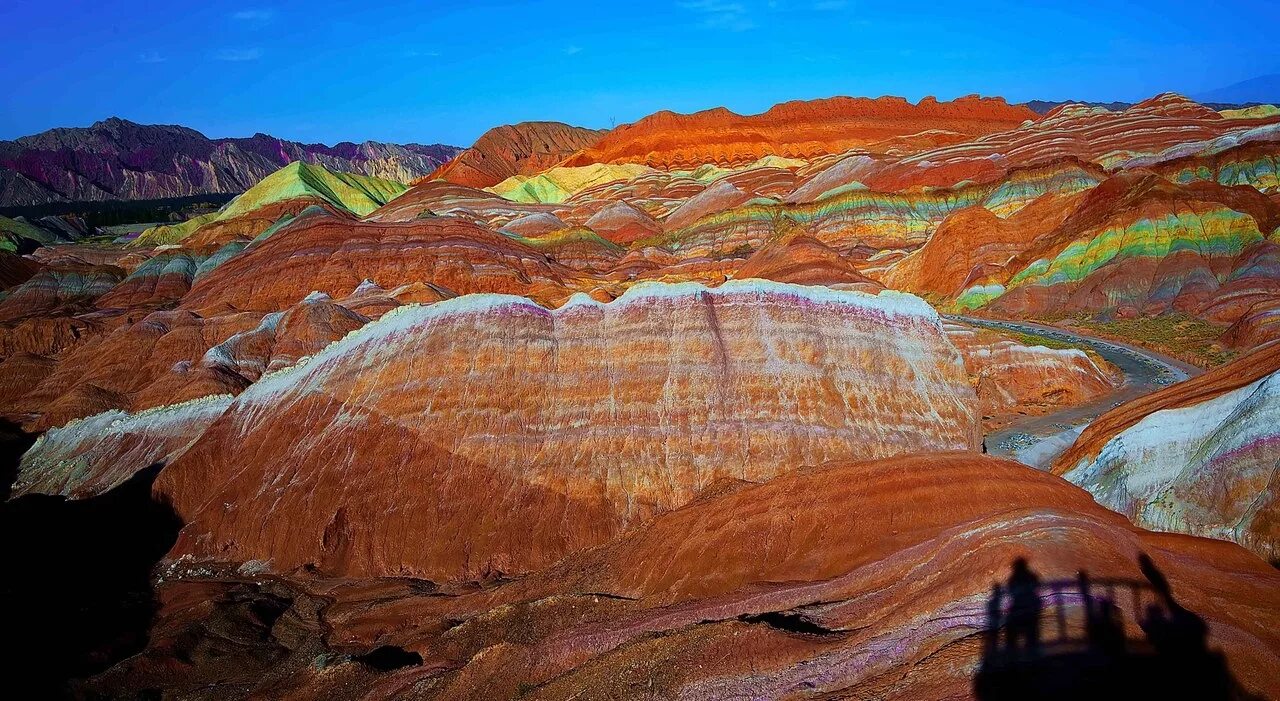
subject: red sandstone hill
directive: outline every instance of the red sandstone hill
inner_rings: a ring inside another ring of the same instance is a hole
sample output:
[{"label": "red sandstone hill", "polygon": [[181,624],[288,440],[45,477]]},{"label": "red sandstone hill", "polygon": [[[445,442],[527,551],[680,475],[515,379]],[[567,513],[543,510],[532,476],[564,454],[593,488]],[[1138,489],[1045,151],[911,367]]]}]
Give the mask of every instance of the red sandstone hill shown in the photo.
[{"label": "red sandstone hill", "polygon": [[609,132],[599,142],[568,159],[564,165],[581,166],[596,163],[638,163],[665,169],[694,167],[706,163],[745,165],[767,155],[810,157],[859,147],[868,148],[885,141],[929,131],[953,132],[949,143],[964,141],[972,137],[1013,128],[1038,115],[1025,107],[1008,105],[1003,99],[968,96],[944,103],[928,96],[915,105],[899,97],[861,98],[842,97],[781,103],[761,114],[745,116],[720,108],[683,115],[664,110]]},{"label": "red sandstone hill", "polygon": [[[1250,693],[1278,693],[1280,573],[1232,543],[1138,530],[1064,481],[1018,464],[974,454],[950,453],[833,464],[791,471],[762,484],[723,480],[685,505],[537,573],[483,587],[399,578],[327,581],[302,572],[286,577],[166,577],[159,588],[160,609],[146,649],[91,682],[96,691],[110,697],[137,688],[182,689],[213,695],[282,698],[450,699],[794,698],[973,699],[973,684],[985,654],[994,656],[987,628],[992,587],[1010,576],[1010,564],[1023,557],[1041,580],[1032,590],[1044,602],[1036,621],[1051,659],[1070,664],[1068,643],[1085,641],[1086,604],[1074,582],[1085,571],[1112,605],[1119,636],[1135,641],[1134,654],[1149,649],[1139,625],[1163,605],[1147,579],[1166,582],[1181,609],[1201,620],[1208,648],[1223,650],[1231,675]],[[339,520],[323,539],[337,542],[349,537],[349,521]],[[1172,679],[1132,673],[1133,681],[1168,688]],[[1053,682],[1042,680],[1014,698],[1038,698]],[[406,516],[401,508],[385,514],[390,525]],[[389,665],[365,654],[380,647]]]},{"label": "red sandstone hill", "polygon": [[273,311],[285,309],[315,290],[338,297],[350,294],[366,279],[388,288],[418,282],[440,285],[459,293],[492,292],[526,295],[541,300],[562,301],[571,294],[563,287],[563,277],[572,272],[548,260],[544,255],[510,238],[480,226],[449,217],[433,217],[402,223],[356,222],[344,218],[320,215],[292,223],[264,241],[249,248],[195,283],[181,305],[189,310],[222,309]]},{"label": "red sandstone hill", "polygon": [[1092,422],[1083,432],[1072,447],[1065,452],[1055,461],[1052,470],[1055,474],[1062,474],[1081,462],[1095,457],[1107,442],[1155,412],[1192,406],[1204,402],[1250,384],[1280,369],[1280,344],[1271,344],[1195,378],[1173,385],[1155,393],[1121,405]]},{"label": "red sandstone hill", "polygon": [[486,131],[473,145],[439,168],[424,180],[439,179],[476,188],[488,187],[514,175],[531,175],[552,167],[571,154],[596,142],[604,132],[555,122],[524,122],[513,125],[504,125]]}]

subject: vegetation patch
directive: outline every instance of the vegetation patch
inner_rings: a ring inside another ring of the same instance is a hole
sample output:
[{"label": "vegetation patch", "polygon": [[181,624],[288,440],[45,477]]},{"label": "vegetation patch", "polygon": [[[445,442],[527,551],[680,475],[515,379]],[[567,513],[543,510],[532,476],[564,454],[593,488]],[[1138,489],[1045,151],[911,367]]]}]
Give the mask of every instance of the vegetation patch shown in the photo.
[{"label": "vegetation patch", "polygon": [[1094,335],[1130,342],[1204,368],[1213,368],[1228,362],[1237,356],[1237,352],[1222,345],[1219,339],[1228,326],[1208,322],[1182,313],[1174,313],[1150,317],[1098,321],[1083,317],[1071,317],[1069,324],[1084,329]]}]

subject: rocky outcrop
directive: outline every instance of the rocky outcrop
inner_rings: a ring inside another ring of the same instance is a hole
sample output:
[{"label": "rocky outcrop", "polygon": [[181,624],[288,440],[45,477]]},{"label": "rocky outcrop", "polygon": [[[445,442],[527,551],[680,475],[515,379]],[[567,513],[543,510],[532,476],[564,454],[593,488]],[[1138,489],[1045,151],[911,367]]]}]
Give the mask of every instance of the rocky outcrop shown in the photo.
[{"label": "rocky outcrop", "polygon": [[231,395],[216,395],[180,404],[154,408],[134,414],[113,410],[74,421],[41,435],[23,457],[13,489],[13,497],[37,493],[63,496],[74,499],[91,498],[119,486],[139,471],[156,464],[166,464],[181,454],[231,403]]},{"label": "rocky outcrop", "polygon": [[[185,311],[156,311],[133,321],[125,317],[114,329],[100,331],[57,356],[57,365],[24,394],[0,407],[5,413],[21,419],[28,430],[36,432],[63,425],[70,421],[115,409],[134,412],[208,395],[240,392],[249,382],[235,375],[198,373],[188,375],[189,367],[211,347],[238,332],[257,327],[261,314],[226,314],[207,319]],[[145,391],[166,378],[171,380],[151,393]]]},{"label": "rocky outcrop", "polygon": [[939,102],[929,96],[914,105],[901,98],[885,97],[874,99],[842,97],[781,103],[758,115],[745,116],[720,108],[685,115],[662,111],[610,131],[594,145],[566,160],[565,166],[583,166],[595,163],[636,163],[667,170],[690,169],[709,163],[732,166],[746,165],[770,155],[799,158],[839,152],[858,147],[870,148],[881,141],[931,130],[942,130],[972,137],[1012,128],[1037,115],[1025,107],[1008,105],[1003,99],[968,96],[949,102]]},{"label": "rocky outcrop", "polygon": [[532,175],[556,165],[570,155],[596,142],[605,132],[554,122],[524,122],[496,127],[484,133],[470,148],[464,149],[430,176],[431,179],[441,179],[454,183],[476,188],[491,187],[515,175]]},{"label": "rocky outcrop", "polygon": [[871,160],[858,174],[857,181],[873,189],[898,190],[915,186],[951,187],[963,182],[996,182],[1015,169],[1072,158],[1111,169],[1128,165],[1148,165],[1151,158],[1180,145],[1225,137],[1231,139],[1257,127],[1255,122],[1225,119],[1209,108],[1172,93],[1164,93],[1115,113],[1103,107],[1064,105],[1035,121],[964,143],[948,145],[897,158]]},{"label": "rocky outcrop", "polygon": [[[1231,543],[1142,532],[1060,479],[1009,461],[953,452],[792,470],[761,484],[723,480],[689,503],[544,571],[483,588],[401,579],[355,581],[254,576],[254,566],[233,572],[170,564],[160,586],[161,608],[147,648],[90,684],[105,697],[140,688],[163,688],[217,695],[312,698],[341,697],[358,688],[366,698],[387,699],[412,694],[428,699],[783,698],[810,695],[854,698],[983,699],[975,682],[1006,658],[1001,616],[1012,609],[1004,582],[1012,580],[1019,602],[1035,601],[1029,621],[1045,644],[1045,669],[1028,662],[1004,698],[1105,698],[1121,689],[1179,696],[1208,684],[1236,682],[1246,693],[1280,694],[1280,572]],[[1097,676],[1091,659],[1070,655],[1098,636],[1085,630],[1103,600],[1127,646],[1120,674]],[[1140,625],[1163,644],[1158,623],[1172,614],[1199,624],[1187,642],[1190,655],[1157,658]],[[1096,583],[1092,594],[1079,588],[1081,572]],[[329,542],[343,538],[335,526]]]},{"label": "rocky outcrop", "polygon": [[251,246],[196,281],[181,306],[188,309],[221,312],[229,309],[271,312],[284,309],[316,290],[338,299],[352,292],[367,278],[387,288],[410,283],[431,283],[459,293],[494,292],[526,295],[542,300],[561,302],[571,294],[564,284],[572,271],[553,262],[529,246],[478,225],[449,217],[431,217],[404,222],[357,222],[343,218],[320,215],[298,221]]},{"label": "rocky outcrop", "polygon": [[[1250,255],[1280,223],[1280,210],[1267,197],[1249,188],[1229,188],[1210,182],[1176,184],[1142,170],[1117,174],[1084,194],[1033,206],[1025,221],[1020,212],[1001,225],[947,228],[946,237],[920,253],[916,284],[932,285],[928,275],[943,281],[938,291],[953,291],[964,267],[944,260],[946,250],[968,251],[987,239],[999,245],[981,248],[997,255],[993,258],[975,258],[968,252],[957,253],[958,260],[975,264],[962,280],[967,289],[960,297],[961,306],[983,306],[998,315],[1029,316],[1080,313],[1156,314],[1173,310],[1195,313],[1217,305],[1239,275],[1248,275],[1254,283],[1271,273],[1249,263]],[[1237,317],[1222,311],[1213,315],[1220,321],[1232,322]],[[904,282],[912,278],[907,259],[901,264]],[[939,279],[938,270],[954,269],[955,274]]]},{"label": "rocky outcrop", "polygon": [[734,275],[737,279],[756,278],[796,284],[816,285],[874,293],[884,289],[883,285],[859,273],[855,265],[835,251],[812,238],[802,235],[790,235],[768,243],[753,254]]},{"label": "rocky outcrop", "polygon": [[976,449],[979,430],[973,391],[934,311],[915,297],[889,292],[874,296],[752,281],[708,289],[692,284],[638,286],[608,305],[579,297],[554,312],[517,297],[482,295],[393,311],[289,371],[268,375],[246,390],[190,450],[162,473],[157,486],[188,524],[172,555],[229,561],[269,558],[281,572],[310,562],[325,572],[367,575],[412,573],[435,580],[481,578],[533,570],[685,503],[721,477],[761,480],[806,464],[944,449]]},{"label": "rocky outcrop", "polygon": [[65,266],[42,268],[23,283],[10,289],[0,301],[0,322],[10,322],[34,316],[66,316],[92,308],[94,301],[114,288],[124,277],[124,271],[115,266],[74,264]]},{"label": "rocky outcrop", "polygon": [[1054,463],[1053,471],[1090,492],[1098,502],[1123,514],[1142,527],[1232,540],[1273,561],[1280,560],[1280,481],[1277,458],[1280,436],[1276,428],[1280,413],[1280,345],[1274,344],[1205,374],[1116,408],[1087,427],[1075,444]]},{"label": "rocky outcrop", "polygon": [[1042,414],[1060,408],[1083,404],[1115,390],[1120,384],[1115,369],[1075,348],[1051,348],[1023,343],[992,331],[958,324],[946,324],[947,336],[959,350],[976,391],[986,426],[999,425],[1016,416]]},{"label": "rocky outcrop", "polygon": [[249,138],[209,139],[195,130],[178,126],[142,125],[113,117],[86,128],[63,128],[0,143],[0,207],[67,201],[140,200],[242,192],[286,164],[297,161],[324,166],[329,169],[406,182],[427,174],[459,152],[455,146],[394,145],[369,141],[359,144],[343,142],[333,147],[285,141],[261,133]]},{"label": "rocky outcrop", "polygon": [[146,229],[128,245],[138,247],[181,243],[190,248],[207,250],[237,239],[250,240],[296,217],[311,208],[339,215],[366,216],[405,191],[407,186],[399,182],[333,171],[318,165],[294,162],[269,175],[215,213],[198,217],[178,225],[162,225]]},{"label": "rocky outcrop", "polygon": [[585,226],[613,243],[625,245],[651,237],[661,232],[662,226],[647,214],[629,205],[625,202],[619,201],[605,207],[585,221]]}]

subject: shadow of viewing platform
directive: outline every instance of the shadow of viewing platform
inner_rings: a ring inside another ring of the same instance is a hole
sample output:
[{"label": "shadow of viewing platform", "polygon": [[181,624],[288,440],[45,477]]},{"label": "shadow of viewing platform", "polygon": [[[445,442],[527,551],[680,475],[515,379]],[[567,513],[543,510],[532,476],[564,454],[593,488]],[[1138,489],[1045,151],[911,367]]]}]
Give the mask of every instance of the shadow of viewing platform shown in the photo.
[{"label": "shadow of viewing platform", "polygon": [[[1258,698],[1247,694],[1230,674],[1224,655],[1207,647],[1208,628],[1203,619],[1177,602],[1165,577],[1145,554],[1138,560],[1145,579],[1091,579],[1085,571],[1069,580],[1041,581],[1023,558],[1014,561],[1008,581],[994,585],[988,603],[982,662],[974,681],[975,697],[984,701],[1002,701],[1018,699],[1105,699],[1166,698],[1206,700]],[[1131,613],[1131,620],[1125,620],[1124,609]]]}]

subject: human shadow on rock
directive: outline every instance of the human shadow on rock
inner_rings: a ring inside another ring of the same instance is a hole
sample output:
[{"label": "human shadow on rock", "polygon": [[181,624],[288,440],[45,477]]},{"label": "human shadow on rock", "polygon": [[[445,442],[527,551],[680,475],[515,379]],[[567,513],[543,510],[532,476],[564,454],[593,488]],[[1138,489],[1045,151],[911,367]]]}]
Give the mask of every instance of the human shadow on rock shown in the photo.
[{"label": "human shadow on rock", "polygon": [[24,689],[29,698],[55,698],[69,696],[69,681],[91,675],[144,648],[156,606],[151,581],[152,568],[174,543],[182,523],[170,506],[152,499],[151,487],[162,466],[156,463],[105,494],[81,500],[38,494],[26,495],[0,504],[0,556],[7,573],[0,581],[0,614],[4,622],[9,652],[0,657],[0,676],[10,688]]},{"label": "human shadow on rock", "polygon": [[[1082,570],[1074,580],[1041,581],[1024,558],[1015,559],[1007,582],[994,585],[988,603],[982,662],[974,681],[974,696],[983,701],[1008,701],[1028,699],[1076,699],[1191,698],[1206,701],[1253,699],[1230,674],[1224,655],[1207,645],[1208,627],[1203,619],[1177,602],[1164,575],[1144,553],[1138,562],[1145,579],[1092,579]],[[1136,617],[1142,635],[1126,636],[1121,604],[1126,602]]]}]

